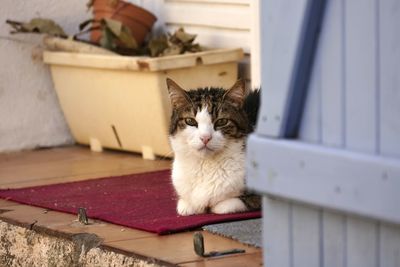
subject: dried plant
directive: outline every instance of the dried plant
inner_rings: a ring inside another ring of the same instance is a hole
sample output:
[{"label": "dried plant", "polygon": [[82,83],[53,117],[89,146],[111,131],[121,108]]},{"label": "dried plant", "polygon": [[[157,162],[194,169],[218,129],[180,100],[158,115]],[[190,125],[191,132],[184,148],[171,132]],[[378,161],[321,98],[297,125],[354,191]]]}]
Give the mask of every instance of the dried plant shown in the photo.
[{"label": "dried plant", "polygon": [[67,38],[67,34],[64,31],[61,26],[60,26],[52,20],[48,19],[39,18],[35,18],[33,19],[32,19],[28,22],[19,22],[10,20],[6,20],[6,23],[10,25],[13,29],[14,30],[10,31],[11,34],[22,33],[40,33],[47,34],[53,36],[65,38]]},{"label": "dried plant", "polygon": [[153,57],[157,57],[181,54],[188,52],[198,52],[202,50],[200,45],[194,42],[196,35],[187,33],[181,27],[172,34],[164,34],[160,36],[150,38],[150,40],[140,47],[131,32],[129,28],[124,25],[119,21],[111,19],[107,19],[95,20],[91,19],[83,22],[79,25],[79,32],[73,36],[69,37],[57,23],[49,19],[35,18],[28,22],[20,22],[9,20],[6,21],[12,28],[11,34],[20,33],[37,33],[64,38],[68,38],[87,43],[89,42],[79,39],[80,36],[94,30],[100,30],[102,34],[98,45],[111,51],[125,55],[149,55]]}]

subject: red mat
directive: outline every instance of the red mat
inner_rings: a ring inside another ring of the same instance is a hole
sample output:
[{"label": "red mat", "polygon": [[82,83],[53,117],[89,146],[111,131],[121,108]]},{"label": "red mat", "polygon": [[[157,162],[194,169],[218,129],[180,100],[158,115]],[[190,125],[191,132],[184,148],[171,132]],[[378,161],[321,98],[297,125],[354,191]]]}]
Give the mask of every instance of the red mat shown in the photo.
[{"label": "red mat", "polygon": [[208,214],[185,216],[178,216],[175,210],[176,202],[176,196],[170,180],[170,170],[114,177],[68,183],[18,189],[0,190],[0,198],[11,200],[22,203],[54,210],[76,214],[79,207],[85,207],[89,218],[101,220],[133,228],[161,234],[167,234],[196,228],[209,224],[261,217],[261,211],[256,211],[224,215]]}]

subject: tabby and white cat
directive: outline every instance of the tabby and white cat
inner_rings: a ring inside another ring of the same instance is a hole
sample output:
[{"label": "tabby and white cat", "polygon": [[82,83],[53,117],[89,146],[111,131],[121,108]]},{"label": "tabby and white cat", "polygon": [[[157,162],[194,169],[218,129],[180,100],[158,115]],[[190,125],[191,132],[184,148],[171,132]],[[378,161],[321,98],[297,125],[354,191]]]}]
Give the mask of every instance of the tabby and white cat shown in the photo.
[{"label": "tabby and white cat", "polygon": [[[220,88],[202,88],[195,90],[186,91],[170,79],[166,80],[172,107],[172,113],[170,127],[170,142],[175,155],[172,170],[172,182],[178,195],[177,212],[181,215],[188,215],[204,213],[209,211],[220,214],[246,211],[250,208],[259,207],[259,200],[247,201],[245,196],[245,138],[253,130],[258,108],[258,90],[247,95],[244,82],[240,80],[235,83],[231,89],[227,90]],[[253,107],[248,101],[254,100]]]}]

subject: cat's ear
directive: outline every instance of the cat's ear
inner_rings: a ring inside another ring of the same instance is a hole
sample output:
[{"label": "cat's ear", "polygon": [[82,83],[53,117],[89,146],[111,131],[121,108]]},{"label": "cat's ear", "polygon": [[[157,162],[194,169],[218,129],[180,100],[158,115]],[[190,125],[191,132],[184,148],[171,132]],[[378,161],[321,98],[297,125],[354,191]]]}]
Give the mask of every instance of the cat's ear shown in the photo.
[{"label": "cat's ear", "polygon": [[185,90],[183,89],[176,83],[171,79],[167,78],[166,81],[169,94],[171,102],[172,105],[175,109],[179,107],[187,104],[190,103],[190,99],[187,94]]},{"label": "cat's ear", "polygon": [[242,107],[245,97],[247,93],[245,83],[245,81],[241,79],[239,79],[224,95],[224,100],[227,99],[228,99],[232,102],[239,107]]}]

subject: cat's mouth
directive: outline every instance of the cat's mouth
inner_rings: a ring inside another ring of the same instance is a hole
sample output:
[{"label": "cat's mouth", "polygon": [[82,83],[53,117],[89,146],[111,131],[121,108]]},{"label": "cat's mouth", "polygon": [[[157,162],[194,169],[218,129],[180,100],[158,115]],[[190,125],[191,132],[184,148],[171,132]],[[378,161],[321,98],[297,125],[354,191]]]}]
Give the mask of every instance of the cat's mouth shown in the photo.
[{"label": "cat's mouth", "polygon": [[205,145],[204,146],[198,149],[198,151],[208,151],[213,152],[214,150]]}]

